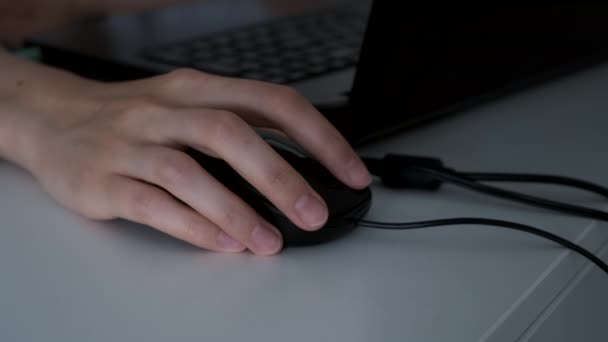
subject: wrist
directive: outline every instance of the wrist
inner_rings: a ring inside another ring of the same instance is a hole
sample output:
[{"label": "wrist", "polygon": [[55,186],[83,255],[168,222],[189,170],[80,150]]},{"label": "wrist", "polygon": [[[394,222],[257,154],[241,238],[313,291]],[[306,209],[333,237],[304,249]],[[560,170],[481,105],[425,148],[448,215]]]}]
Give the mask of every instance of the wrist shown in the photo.
[{"label": "wrist", "polygon": [[0,83],[0,157],[11,161],[32,172],[41,156],[48,137],[47,132],[53,128],[68,125],[82,115],[93,111],[95,107],[95,102],[91,96],[97,83],[54,69],[8,56],[0,51],[0,73],[4,76]]},{"label": "wrist", "polygon": [[21,108],[16,108],[13,106],[6,106],[4,102],[0,114],[0,158],[5,159],[25,168],[29,169],[29,161],[32,156],[32,135],[34,134],[31,129],[28,129],[24,118],[25,114]]},{"label": "wrist", "polygon": [[89,100],[81,94],[74,93],[70,96],[64,93],[59,93],[51,95],[43,95],[32,93],[22,97],[23,101],[16,106],[13,118],[7,120],[7,139],[4,143],[7,159],[35,174],[42,168],[49,148],[57,135],[69,131],[70,127],[76,125],[84,119],[94,114],[99,107],[99,101]]}]

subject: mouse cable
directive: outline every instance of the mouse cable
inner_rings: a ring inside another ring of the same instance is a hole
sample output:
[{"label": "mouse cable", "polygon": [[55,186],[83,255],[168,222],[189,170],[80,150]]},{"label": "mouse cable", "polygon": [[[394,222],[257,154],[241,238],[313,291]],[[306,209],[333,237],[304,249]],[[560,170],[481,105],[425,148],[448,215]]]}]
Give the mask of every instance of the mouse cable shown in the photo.
[{"label": "mouse cable", "polygon": [[440,180],[464,187],[482,193],[497,197],[511,200],[545,208],[578,216],[608,221],[608,213],[600,210],[559,202],[503,189],[479,183],[461,176],[453,172],[438,170],[427,168],[415,168],[421,171],[426,172]]},{"label": "mouse cable", "polygon": [[590,218],[608,221],[608,212],[580,206],[564,203],[483,184],[479,180],[491,181],[540,183],[555,184],[569,186],[599,194],[608,198],[608,189],[589,182],[572,178],[551,175],[494,173],[463,173],[444,167],[442,162],[436,158],[389,154],[382,158],[362,158],[371,173],[381,178],[383,184],[392,188],[403,188],[427,190],[438,190],[443,183],[451,183],[480,193],[570,214]]},{"label": "mouse cable", "polygon": [[598,185],[585,181],[573,178],[567,177],[550,175],[530,174],[500,173],[489,173],[467,172],[458,172],[457,174],[468,179],[476,181],[508,182],[552,184],[559,185],[568,186],[591,192],[608,198],[608,189]]},{"label": "mouse cable", "polygon": [[493,219],[477,218],[454,218],[447,219],[424,221],[404,223],[397,223],[381,222],[365,220],[356,220],[356,223],[362,227],[393,230],[407,230],[427,228],[442,226],[469,225],[486,225],[516,230],[528,233],[548,239],[578,253],[592,262],[608,274],[608,265],[597,256],[579,245],[547,231],[530,226],[514,222]]}]

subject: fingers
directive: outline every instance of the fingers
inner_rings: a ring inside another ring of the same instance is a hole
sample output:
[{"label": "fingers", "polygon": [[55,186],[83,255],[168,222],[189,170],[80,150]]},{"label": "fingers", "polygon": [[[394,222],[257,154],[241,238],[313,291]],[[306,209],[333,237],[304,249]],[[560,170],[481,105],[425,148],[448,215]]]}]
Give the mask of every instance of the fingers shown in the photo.
[{"label": "fingers", "polygon": [[253,125],[280,128],[323,164],[339,179],[351,187],[360,188],[368,186],[371,181],[371,177],[367,169],[348,143],[335,127],[303,97],[288,87],[255,81],[214,76],[190,70],[179,70],[149,82],[148,90],[155,95],[185,106],[220,108],[237,113]]},{"label": "fingers", "polygon": [[174,237],[208,250],[224,252],[240,252],[244,250],[245,246],[231,238],[213,223],[191,209],[179,203],[167,193],[160,189],[125,177],[116,176],[110,180],[107,189],[109,197],[108,203],[112,203],[113,209],[117,215],[128,220],[147,225]]},{"label": "fingers", "polygon": [[269,255],[277,253],[282,247],[282,237],[279,231],[260,216],[237,196],[228,190],[202,168],[191,158],[182,152],[165,147],[146,146],[138,148],[135,153],[136,157],[120,157],[123,163],[119,172],[161,187],[193,209],[196,214],[212,222],[216,228],[220,229],[253,252],[260,255]]},{"label": "fingers", "polygon": [[[306,230],[313,230],[321,228],[326,222],[328,217],[328,210],[322,198],[295,169],[275,152],[253,129],[237,116],[229,112],[210,110],[203,111],[197,110],[183,110],[171,114],[167,121],[159,126],[157,136],[168,135],[162,140],[173,140],[185,145],[192,146],[201,150],[210,150],[228,163],[237,172],[264,195],[295,224]],[[182,123],[184,122],[190,123],[186,128]]]}]

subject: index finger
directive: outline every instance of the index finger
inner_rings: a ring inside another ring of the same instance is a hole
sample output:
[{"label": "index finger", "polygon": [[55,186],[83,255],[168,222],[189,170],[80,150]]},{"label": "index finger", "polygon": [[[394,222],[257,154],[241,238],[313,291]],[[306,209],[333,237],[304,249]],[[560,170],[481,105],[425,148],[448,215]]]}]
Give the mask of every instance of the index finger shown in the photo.
[{"label": "index finger", "polygon": [[201,106],[229,110],[238,114],[251,124],[261,125],[280,129],[317,159],[344,183],[354,188],[365,188],[371,181],[371,176],[361,160],[344,137],[308,100],[289,87],[257,81],[216,76],[189,70],[182,70],[157,79],[165,84],[153,88],[162,90],[162,96],[166,99],[177,102],[183,106]]}]

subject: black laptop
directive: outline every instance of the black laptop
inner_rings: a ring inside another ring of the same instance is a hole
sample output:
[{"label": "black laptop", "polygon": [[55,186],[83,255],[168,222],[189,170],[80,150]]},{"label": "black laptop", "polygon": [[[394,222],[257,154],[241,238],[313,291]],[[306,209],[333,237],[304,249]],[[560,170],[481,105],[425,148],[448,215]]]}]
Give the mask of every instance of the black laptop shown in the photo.
[{"label": "black laptop", "polygon": [[155,75],[185,66],[208,72],[291,85],[311,100],[355,146],[362,143],[494,99],[605,60],[608,55],[608,4],[598,3],[515,4],[508,6],[492,4],[416,4],[384,0],[334,2],[330,5],[287,15],[270,15],[258,6],[259,1],[221,1],[193,4],[137,14],[119,15],[91,20],[31,39],[30,43],[41,47],[44,62],[103,80],[120,80]]}]

